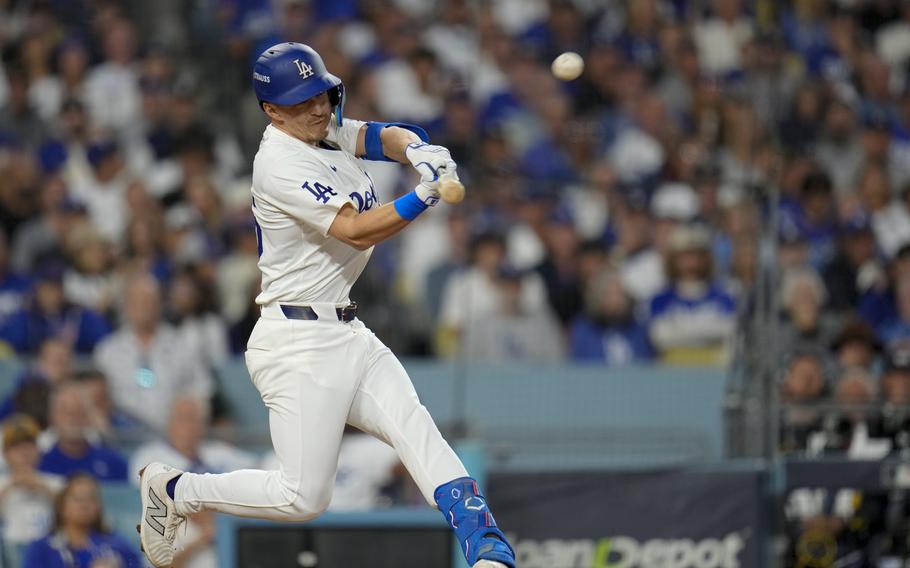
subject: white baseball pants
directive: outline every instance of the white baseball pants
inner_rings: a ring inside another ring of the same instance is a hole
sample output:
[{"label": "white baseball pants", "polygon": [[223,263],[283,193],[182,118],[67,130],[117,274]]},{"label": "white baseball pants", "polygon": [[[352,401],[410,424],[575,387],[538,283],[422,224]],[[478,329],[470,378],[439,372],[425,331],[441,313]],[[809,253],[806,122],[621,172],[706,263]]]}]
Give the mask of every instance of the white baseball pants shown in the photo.
[{"label": "white baseball pants", "polygon": [[312,306],[320,318],[315,321],[287,320],[278,306],[265,306],[249,340],[246,361],[252,379],[269,411],[270,436],[281,467],[278,471],[243,470],[222,474],[183,474],[175,490],[176,509],[181,515],[204,510],[213,510],[240,516],[283,521],[304,521],[320,515],[330,503],[343,431],[346,422],[390,444],[395,449],[429,504],[435,506],[433,492],[438,486],[468,474],[461,462],[440,434],[426,408],[422,406],[404,368],[390,350],[359,320],[344,324],[336,319],[334,304]]}]

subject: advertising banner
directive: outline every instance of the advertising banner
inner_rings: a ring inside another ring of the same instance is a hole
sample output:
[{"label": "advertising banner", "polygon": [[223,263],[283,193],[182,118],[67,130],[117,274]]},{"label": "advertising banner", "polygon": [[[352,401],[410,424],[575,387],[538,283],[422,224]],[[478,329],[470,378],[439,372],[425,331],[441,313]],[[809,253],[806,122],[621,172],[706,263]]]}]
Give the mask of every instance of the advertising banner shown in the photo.
[{"label": "advertising banner", "polygon": [[498,523],[512,537],[521,568],[760,568],[765,520],[763,513],[765,474],[759,471],[723,471],[672,470],[653,472],[510,474],[491,475],[488,481],[488,495]]}]

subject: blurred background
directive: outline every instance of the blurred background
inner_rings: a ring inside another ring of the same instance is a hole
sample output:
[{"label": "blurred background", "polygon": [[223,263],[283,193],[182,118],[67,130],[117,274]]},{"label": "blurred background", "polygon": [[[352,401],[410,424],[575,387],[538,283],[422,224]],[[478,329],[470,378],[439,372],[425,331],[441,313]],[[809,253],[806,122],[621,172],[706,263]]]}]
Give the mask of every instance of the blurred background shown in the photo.
[{"label": "blurred background", "polygon": [[[152,459],[197,472],[275,466],[264,408],[246,373],[241,354],[258,315],[257,245],[250,205],[250,166],[266,121],[249,86],[252,63],[263,49],[281,40],[309,43],[346,86],[348,118],[416,122],[452,152],[469,194],[457,208],[441,204],[377,250],[352,293],[361,318],[404,361],[426,406],[484,483],[500,524],[514,538],[521,568],[910,567],[910,49],[910,2],[900,0],[0,0],[0,408],[4,464],[0,484],[3,566],[141,566],[135,536],[137,470]],[[442,520],[425,506],[390,448],[352,431],[343,446],[332,510],[323,524],[287,528],[200,515],[190,522],[176,567],[456,566]],[[409,167],[368,163],[381,202],[387,203],[417,183]],[[567,50],[585,57],[584,75],[562,83],[549,72],[552,59]]]}]

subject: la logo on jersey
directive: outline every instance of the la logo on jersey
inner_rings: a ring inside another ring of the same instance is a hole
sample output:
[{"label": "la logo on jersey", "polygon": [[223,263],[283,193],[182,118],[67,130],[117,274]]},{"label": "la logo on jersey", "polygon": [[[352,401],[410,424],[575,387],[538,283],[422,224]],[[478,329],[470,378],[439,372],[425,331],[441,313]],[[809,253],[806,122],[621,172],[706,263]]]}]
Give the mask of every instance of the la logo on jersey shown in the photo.
[{"label": "la logo on jersey", "polygon": [[299,71],[299,75],[305,78],[312,76],[314,73],[311,65],[304,62],[302,64],[299,59],[295,59],[294,62],[297,67]]}]

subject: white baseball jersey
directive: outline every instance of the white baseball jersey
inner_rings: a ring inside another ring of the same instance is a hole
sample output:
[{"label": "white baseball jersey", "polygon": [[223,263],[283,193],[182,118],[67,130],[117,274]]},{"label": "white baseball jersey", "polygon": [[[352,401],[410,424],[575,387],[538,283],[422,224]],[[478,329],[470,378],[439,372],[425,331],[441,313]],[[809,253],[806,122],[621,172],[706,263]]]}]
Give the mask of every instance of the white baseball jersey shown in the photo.
[{"label": "white baseball jersey", "polygon": [[[463,465],[440,434],[426,408],[422,406],[404,367],[392,353],[358,318],[346,323],[314,308],[330,303],[347,304],[349,291],[369,259],[371,250],[360,251],[326,234],[339,211],[348,202],[360,212],[378,206],[372,182],[355,157],[357,135],[363,123],[346,119],[342,128],[330,127],[328,140],[342,149],[312,146],[268,126],[254,162],[253,182],[254,212],[259,227],[261,250],[259,265],[263,275],[262,292],[256,301],[264,308],[249,339],[245,356],[251,379],[268,408],[272,442],[280,467],[268,471],[244,469],[222,474],[183,473],[175,491],[175,505],[181,515],[208,509],[248,517],[287,521],[312,519],[330,505],[345,425],[349,424],[391,445],[416,482],[428,504],[433,505],[437,486],[468,475]],[[287,318],[274,304],[312,305],[319,316],[316,321]]]},{"label": "white baseball jersey", "polygon": [[348,304],[350,288],[362,272],[372,252],[372,248],[361,251],[327,235],[339,210],[348,202],[360,213],[378,206],[373,182],[354,156],[357,132],[364,123],[348,119],[340,129],[331,128],[328,140],[339,145],[340,150],[323,143],[318,147],[299,140],[271,125],[266,128],[253,165],[253,207],[260,246],[259,267],[262,273],[262,290],[257,299],[257,304],[266,305],[276,302],[293,305],[317,303]]}]

